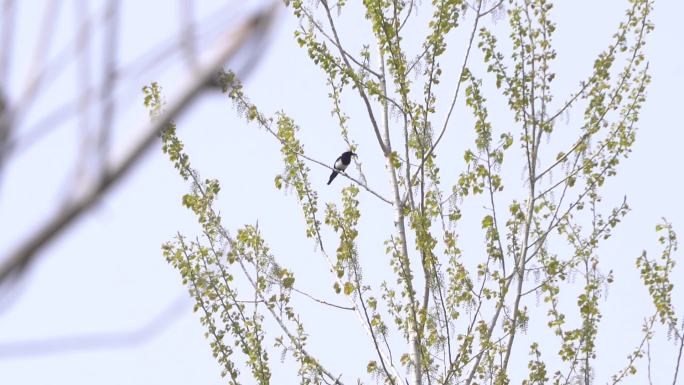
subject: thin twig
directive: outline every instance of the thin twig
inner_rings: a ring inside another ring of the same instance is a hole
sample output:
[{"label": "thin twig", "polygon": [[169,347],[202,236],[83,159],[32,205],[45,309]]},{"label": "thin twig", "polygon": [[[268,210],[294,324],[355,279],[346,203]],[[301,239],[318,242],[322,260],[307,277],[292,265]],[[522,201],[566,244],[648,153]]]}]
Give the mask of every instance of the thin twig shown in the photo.
[{"label": "thin twig", "polygon": [[684,348],[684,335],[679,335],[680,343],[678,355],[676,363],[675,373],[674,373],[672,385],[676,385],[677,383],[677,379],[682,359],[682,355]]},{"label": "thin twig", "polygon": [[[460,73],[458,75],[458,79],[449,109],[441,130],[435,142],[431,147],[423,159],[429,159],[435,150],[445,133],[451,116],[453,112],[459,93],[462,82],[462,75],[466,68],[472,47],[478,24],[480,19],[480,14],[475,19],[462,65]],[[415,171],[411,179],[415,179],[424,167],[425,162],[423,160],[418,170]],[[483,0],[479,0],[478,12],[481,7]],[[406,182],[410,184],[410,181]]]},{"label": "thin twig", "polygon": [[[365,105],[379,145],[385,156],[389,156],[390,152],[387,147],[382,138],[379,126],[377,122],[369,99],[364,89],[364,85],[359,82],[355,77],[353,80],[359,93],[363,100]],[[347,57],[344,53],[341,42],[334,23],[327,0],[320,0],[326,11],[327,17],[332,30],[335,42],[335,45],[338,49],[345,63],[350,70],[352,68]]]},{"label": "thin twig", "polygon": [[307,17],[314,27],[329,41],[339,49],[341,55],[349,59],[353,62],[363,70],[373,75],[378,78],[380,78],[380,74],[357,59],[342,47],[338,45],[337,41],[332,37],[329,34],[320,24],[306,8],[302,7],[303,12]]}]

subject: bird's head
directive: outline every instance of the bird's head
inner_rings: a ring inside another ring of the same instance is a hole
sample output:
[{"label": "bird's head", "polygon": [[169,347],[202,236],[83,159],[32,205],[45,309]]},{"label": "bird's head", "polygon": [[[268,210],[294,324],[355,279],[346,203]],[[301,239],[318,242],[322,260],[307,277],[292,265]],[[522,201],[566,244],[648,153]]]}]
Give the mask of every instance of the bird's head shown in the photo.
[{"label": "bird's head", "polygon": [[357,154],[351,151],[347,151],[345,154],[348,156],[355,156],[356,158]]}]

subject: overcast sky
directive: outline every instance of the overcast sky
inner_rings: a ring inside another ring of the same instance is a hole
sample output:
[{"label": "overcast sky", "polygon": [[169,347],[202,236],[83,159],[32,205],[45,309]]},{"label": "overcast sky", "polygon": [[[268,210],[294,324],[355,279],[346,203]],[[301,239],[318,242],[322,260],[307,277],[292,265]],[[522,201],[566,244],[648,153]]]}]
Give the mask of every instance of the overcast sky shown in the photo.
[{"label": "overcast sky", "polygon": [[[0,384],[222,384],[201,325],[178,275],[162,257],[159,246],[180,231],[193,231],[195,218],[180,205],[180,197],[189,190],[156,148],[86,216],[44,251],[18,284],[0,293]],[[649,38],[647,51],[653,77],[633,153],[603,196],[615,206],[626,194],[633,210],[602,251],[618,277],[603,303],[608,309],[602,323],[600,357],[613,357],[617,366],[637,342],[642,318],[651,311],[633,262],[642,249],[659,254],[654,227],[665,216],[679,230],[684,229],[683,183],[682,178],[684,127],[681,118],[684,65],[682,53],[684,2],[659,0],[652,18],[657,28]],[[301,214],[294,195],[274,190],[273,177],[283,169],[277,144],[261,130],[245,125],[223,95],[212,91],[199,98],[178,120],[179,131],[194,164],[204,177],[218,177],[223,183],[220,205],[230,229],[257,222],[273,252],[301,274],[304,287],[334,302],[329,280],[316,281],[328,268],[303,234]],[[309,155],[330,163],[345,148],[331,114],[324,79],[291,37],[297,20],[283,9],[259,62],[250,72],[245,88],[253,101],[268,114],[284,109],[302,128],[301,134]],[[0,257],[55,209],[70,186],[64,186],[65,167],[79,151],[77,119],[56,126],[49,135],[16,157],[0,178]],[[581,0],[559,5],[554,14],[558,23],[557,44],[559,55],[557,72],[574,84],[590,70],[596,53],[609,42],[628,2]],[[129,63],[178,32],[178,3],[157,0],[143,2],[121,1],[123,26],[119,46],[120,63]],[[356,322],[352,315],[327,311],[305,321],[312,335],[311,348],[351,383],[366,370],[351,357],[371,349],[360,328],[349,334],[328,334],[338,322]],[[170,96],[187,76],[179,57],[156,73],[152,70],[122,92],[130,100],[117,111],[113,147],[125,148],[133,132],[147,117],[139,90],[144,84],[156,79]],[[18,2],[9,94],[20,87],[30,63],[44,1]],[[389,192],[384,177],[384,166],[372,133],[357,106],[350,102],[351,127],[370,185]],[[73,92],[79,77],[78,67],[72,65],[36,102],[34,115],[43,114]],[[76,0],[59,7],[55,39],[65,45],[73,36]],[[348,181],[326,188],[328,170],[312,165],[312,179],[320,182],[321,202],[339,201],[339,191]],[[369,243],[367,256],[382,258],[386,233],[370,236],[377,223],[362,223],[362,239]],[[364,216],[388,218],[391,212],[362,191],[360,198]],[[195,10],[198,18],[218,12],[223,2],[206,0]],[[667,355],[658,363],[660,383],[669,378],[674,357]],[[600,368],[597,382],[603,383],[616,367]],[[674,298],[682,315],[684,292],[680,286]],[[347,25],[341,31],[353,42],[355,27]],[[103,2],[91,2],[88,11],[96,12]],[[662,337],[656,342],[671,352],[672,347]],[[74,348],[65,352],[65,337]],[[249,9],[257,9],[259,1],[249,2]],[[273,352],[272,360],[278,362],[279,352]]]}]

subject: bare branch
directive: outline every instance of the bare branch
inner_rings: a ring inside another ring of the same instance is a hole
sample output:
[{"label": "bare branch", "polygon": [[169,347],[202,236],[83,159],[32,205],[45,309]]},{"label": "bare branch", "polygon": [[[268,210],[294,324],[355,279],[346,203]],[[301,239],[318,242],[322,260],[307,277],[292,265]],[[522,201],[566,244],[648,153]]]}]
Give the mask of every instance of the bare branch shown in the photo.
[{"label": "bare branch", "polygon": [[117,62],[119,27],[119,1],[115,0],[109,0],[106,14],[107,22],[107,26],[104,33],[103,56],[103,78],[105,79],[100,93],[103,101],[100,120],[100,126],[98,132],[98,151],[101,163],[100,168],[105,169],[105,157],[108,151],[110,133],[112,128],[115,109],[115,101],[113,97],[113,90],[115,89],[117,78]]},{"label": "bare branch", "polygon": [[187,294],[183,293],[142,326],[134,329],[125,331],[93,333],[52,338],[0,343],[0,357],[6,359],[61,354],[72,352],[106,349],[134,348],[149,342],[161,334],[188,312],[189,308]]}]

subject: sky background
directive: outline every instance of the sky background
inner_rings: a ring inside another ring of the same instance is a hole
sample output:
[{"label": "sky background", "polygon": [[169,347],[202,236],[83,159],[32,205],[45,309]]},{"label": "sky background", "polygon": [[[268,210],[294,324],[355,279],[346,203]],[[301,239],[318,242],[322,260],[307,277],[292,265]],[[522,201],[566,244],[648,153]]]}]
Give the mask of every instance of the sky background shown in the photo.
[{"label": "sky background", "polygon": [[[191,233],[197,229],[192,214],[180,206],[180,198],[189,189],[157,148],[87,214],[45,250],[17,284],[0,292],[0,384],[75,384],[222,384],[204,333],[177,272],[162,257],[159,246],[180,231]],[[652,78],[633,153],[603,193],[608,205],[617,205],[626,194],[633,210],[600,251],[618,278],[601,304],[607,308],[602,322],[599,355],[605,366],[597,369],[597,383],[602,383],[625,362],[625,357],[638,341],[641,321],[652,309],[633,263],[643,249],[659,254],[654,227],[664,216],[680,231],[684,226],[684,206],[681,202],[684,129],[680,116],[684,86],[682,2],[658,0],[652,19],[656,28],[646,43]],[[302,216],[294,194],[275,190],[273,179],[282,169],[278,145],[267,133],[243,122],[223,95],[214,91],[202,94],[176,122],[193,164],[203,176],[222,180],[220,207],[230,229],[257,222],[274,254],[297,274],[299,287],[333,302],[345,302],[331,292],[326,265],[302,231]],[[268,115],[283,109],[298,123],[308,156],[329,163],[345,148],[331,111],[324,78],[291,37],[298,21],[283,9],[257,62],[245,83],[247,95]],[[58,124],[32,146],[18,153],[0,176],[0,258],[59,207],[68,193],[81,187],[69,184],[68,165],[76,159],[80,144],[77,118]],[[178,34],[179,6],[162,1],[121,1],[122,25],[119,47],[119,62],[130,71],[130,79],[116,92],[125,102],[117,108],[112,146],[114,153],[125,149],[146,117],[140,87],[157,80],[170,97],[189,76],[179,54],[144,72],[135,66],[136,59]],[[562,2],[555,8],[558,87],[562,96],[590,72],[594,57],[607,44],[626,7],[626,1],[584,1]],[[357,324],[341,333],[338,325],[357,322],[351,313],[322,310],[300,298],[313,312],[304,321],[311,336],[310,349],[350,383],[364,373],[371,347]],[[27,75],[44,2],[19,3],[8,87],[11,100]],[[362,190],[360,236],[367,277],[384,265],[384,245],[376,240],[387,238],[392,212]],[[356,141],[369,185],[387,193],[382,157],[358,101],[348,98],[351,134]],[[66,98],[75,96],[81,73],[73,63],[41,94],[23,127],[28,127]],[[72,39],[79,4],[90,4],[79,12],[98,12],[103,3],[69,1],[54,14],[56,48],[45,54],[52,57]],[[255,0],[243,8],[217,1],[199,1],[195,11],[197,19],[221,14],[205,27],[217,31],[263,4]],[[347,180],[325,187],[329,170],[310,164],[322,202],[337,202]],[[654,359],[658,384],[672,378],[672,345],[661,335],[655,343],[667,353]],[[449,169],[448,164],[463,158],[458,144],[442,158],[445,177],[454,179],[459,168]],[[340,31],[351,44],[359,44],[367,27],[345,23]],[[479,227],[459,229],[465,244],[480,244]],[[472,129],[457,119],[444,142],[457,143],[462,131]],[[276,365],[273,383],[296,383],[278,378],[292,372],[286,365]],[[462,35],[456,35],[452,63],[460,63]],[[676,309],[684,309],[683,289],[675,293]],[[335,249],[334,234],[327,233],[329,252]],[[66,351],[63,337],[75,345]],[[207,31],[208,43],[219,34]],[[102,346],[80,349],[96,341]],[[446,66],[444,84],[451,78]],[[351,14],[362,15],[353,4]],[[464,34],[473,18],[466,18]],[[272,360],[278,362],[279,353],[273,351]],[[519,175],[508,175],[521,184]]]}]

